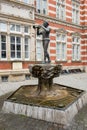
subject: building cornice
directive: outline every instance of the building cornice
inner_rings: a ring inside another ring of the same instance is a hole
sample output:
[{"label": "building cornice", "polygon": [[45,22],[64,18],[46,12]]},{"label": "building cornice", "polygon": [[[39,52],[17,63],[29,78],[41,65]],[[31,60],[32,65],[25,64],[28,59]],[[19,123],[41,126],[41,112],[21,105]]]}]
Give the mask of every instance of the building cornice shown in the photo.
[{"label": "building cornice", "polygon": [[59,28],[61,29],[55,29],[56,34],[57,33],[61,33],[66,34],[69,33],[63,28]]},{"label": "building cornice", "polygon": [[83,31],[84,30],[87,29],[87,26],[82,26]]},{"label": "building cornice", "polygon": [[73,35],[71,36],[77,36],[81,37],[81,34],[79,32],[70,33]]},{"label": "building cornice", "polygon": [[13,4],[18,4],[16,5],[22,6],[26,8],[35,8],[35,6],[34,5],[30,5],[20,1],[14,0],[2,0],[2,2],[7,2],[8,3],[9,2]]},{"label": "building cornice", "polygon": [[1,13],[0,14],[0,20],[7,19],[7,21],[16,20],[14,21],[19,21],[23,23],[24,22],[35,24],[35,20],[28,19],[24,18],[18,16],[18,17],[13,15],[9,15]]},{"label": "building cornice", "polygon": [[68,21],[63,21],[56,18],[51,17],[47,15],[43,15],[38,13],[35,13],[35,18],[37,18],[43,20],[47,20],[47,21],[59,24],[71,27],[75,28],[82,29],[82,26],[80,25],[75,24],[67,22]]},{"label": "building cornice", "polygon": [[71,0],[72,2],[76,2],[76,3],[80,4],[80,0]]}]

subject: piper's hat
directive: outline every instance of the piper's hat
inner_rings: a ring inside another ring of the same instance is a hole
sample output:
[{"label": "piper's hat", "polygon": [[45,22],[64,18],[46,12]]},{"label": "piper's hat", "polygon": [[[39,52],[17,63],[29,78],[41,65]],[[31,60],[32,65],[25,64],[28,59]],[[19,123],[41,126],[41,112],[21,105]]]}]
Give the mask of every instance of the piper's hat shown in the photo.
[{"label": "piper's hat", "polygon": [[43,24],[43,26],[48,26],[50,24],[46,21],[44,21]]}]

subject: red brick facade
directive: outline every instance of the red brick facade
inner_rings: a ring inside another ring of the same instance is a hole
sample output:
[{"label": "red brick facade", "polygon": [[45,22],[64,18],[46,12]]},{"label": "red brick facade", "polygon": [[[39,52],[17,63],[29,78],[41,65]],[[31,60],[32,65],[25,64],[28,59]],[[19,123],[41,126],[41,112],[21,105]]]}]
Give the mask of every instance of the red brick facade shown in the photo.
[{"label": "red brick facade", "polygon": [[[79,66],[84,68],[84,66],[87,66],[87,0],[65,0],[66,4],[65,2],[65,20],[61,20],[57,18],[56,17],[56,0],[48,0],[48,11],[47,15],[45,14],[46,15],[36,12],[35,19],[36,19],[36,23],[41,24],[43,19],[48,21],[50,25],[51,29],[50,42],[50,50],[51,60],[52,60],[56,63],[61,63],[64,65],[62,66],[75,67],[77,68]],[[56,61],[56,32],[55,30],[57,29],[65,29],[63,30],[67,31],[67,45],[66,50],[67,48],[66,57],[66,61]],[[72,58],[72,34],[74,34],[75,33],[79,33],[80,35],[80,60],[78,61],[73,61]],[[77,2],[79,5],[79,24],[76,24],[72,22],[72,2]]]}]

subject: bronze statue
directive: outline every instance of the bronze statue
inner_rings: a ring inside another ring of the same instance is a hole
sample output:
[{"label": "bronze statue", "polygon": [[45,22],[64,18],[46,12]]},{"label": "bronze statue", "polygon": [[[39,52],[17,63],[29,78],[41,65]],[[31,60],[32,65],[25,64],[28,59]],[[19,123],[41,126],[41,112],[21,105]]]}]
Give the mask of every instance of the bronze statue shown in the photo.
[{"label": "bronze statue", "polygon": [[[37,35],[42,35],[42,39],[44,52],[44,63],[50,63],[51,62],[50,57],[48,51],[47,51],[50,40],[49,36],[51,28],[50,30],[49,25],[49,24],[46,20],[44,23],[43,21],[43,24],[38,26],[34,25],[33,28],[36,29],[37,27]],[[48,61],[46,61],[47,58]],[[42,27],[42,31],[41,29]]]}]

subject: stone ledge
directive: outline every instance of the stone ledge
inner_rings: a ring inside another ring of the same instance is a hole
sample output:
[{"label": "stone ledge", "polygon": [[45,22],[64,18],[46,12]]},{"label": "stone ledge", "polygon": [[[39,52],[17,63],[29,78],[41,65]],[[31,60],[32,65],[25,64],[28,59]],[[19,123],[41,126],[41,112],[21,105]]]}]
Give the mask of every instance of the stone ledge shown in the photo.
[{"label": "stone ledge", "polygon": [[60,109],[56,109],[43,107],[36,106],[32,106],[24,104],[20,104],[13,102],[12,102],[8,100],[4,101],[4,104],[2,110],[7,113],[11,113],[20,114],[30,117],[38,119],[43,120],[50,122],[61,124],[65,126],[68,126],[74,117],[82,107],[86,104],[87,104],[87,94],[85,91],[84,94],[81,95],[76,101],[71,104],[66,108],[61,110]]},{"label": "stone ledge", "polygon": [[0,76],[6,75],[10,75],[21,74],[25,74],[30,73],[29,70],[30,69],[21,69],[17,70],[0,70]]}]

